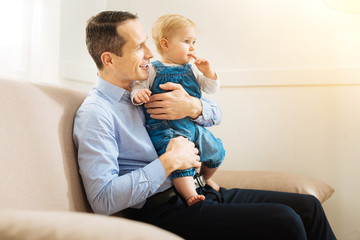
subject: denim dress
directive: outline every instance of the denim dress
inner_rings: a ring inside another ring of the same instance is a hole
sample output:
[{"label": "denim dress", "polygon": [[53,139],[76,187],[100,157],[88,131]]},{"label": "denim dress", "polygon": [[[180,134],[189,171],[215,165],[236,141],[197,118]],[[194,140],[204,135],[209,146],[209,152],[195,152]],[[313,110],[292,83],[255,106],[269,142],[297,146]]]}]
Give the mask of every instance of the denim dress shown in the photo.
[{"label": "denim dress", "polygon": [[[217,168],[223,161],[225,154],[221,139],[215,138],[211,132],[205,128],[197,124],[188,117],[177,120],[158,120],[150,118],[150,116],[145,109],[146,124],[146,128],[157,151],[159,156],[165,153],[167,145],[172,138],[179,136],[184,136],[194,143],[199,150],[200,162],[210,168]],[[159,61],[152,62],[152,63],[156,70],[156,75],[150,91],[154,94],[167,92],[158,87],[160,84],[164,84],[170,82],[181,84],[188,94],[197,98],[201,98],[201,91],[197,80],[194,75],[190,64],[173,67],[164,65]],[[174,171],[171,175],[171,179],[187,176],[193,176],[195,172],[194,168]]]}]

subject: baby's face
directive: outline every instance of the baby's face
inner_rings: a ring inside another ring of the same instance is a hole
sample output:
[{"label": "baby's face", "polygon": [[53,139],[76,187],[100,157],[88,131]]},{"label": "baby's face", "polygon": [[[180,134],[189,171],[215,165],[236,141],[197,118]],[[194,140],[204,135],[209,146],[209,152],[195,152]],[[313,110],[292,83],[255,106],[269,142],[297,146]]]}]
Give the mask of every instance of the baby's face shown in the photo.
[{"label": "baby's face", "polygon": [[193,27],[189,27],[187,28],[181,29],[177,31],[175,35],[168,39],[168,50],[166,54],[166,58],[173,63],[182,65],[189,62],[192,58],[188,55],[191,54],[195,55],[195,49],[196,33],[196,29]]}]

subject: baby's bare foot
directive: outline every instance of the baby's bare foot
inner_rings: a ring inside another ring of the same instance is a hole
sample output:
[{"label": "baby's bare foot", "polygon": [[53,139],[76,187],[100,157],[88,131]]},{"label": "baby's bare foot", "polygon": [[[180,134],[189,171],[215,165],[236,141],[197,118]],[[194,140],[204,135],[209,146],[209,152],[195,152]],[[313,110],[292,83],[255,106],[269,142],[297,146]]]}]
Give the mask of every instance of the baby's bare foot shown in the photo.
[{"label": "baby's bare foot", "polygon": [[197,195],[190,197],[187,201],[188,206],[190,206],[196,203],[204,200],[205,198],[205,196],[203,195]]},{"label": "baby's bare foot", "polygon": [[207,179],[209,180],[206,180],[206,184],[212,187],[214,190],[219,191],[220,191],[220,186],[215,182],[211,179]]}]

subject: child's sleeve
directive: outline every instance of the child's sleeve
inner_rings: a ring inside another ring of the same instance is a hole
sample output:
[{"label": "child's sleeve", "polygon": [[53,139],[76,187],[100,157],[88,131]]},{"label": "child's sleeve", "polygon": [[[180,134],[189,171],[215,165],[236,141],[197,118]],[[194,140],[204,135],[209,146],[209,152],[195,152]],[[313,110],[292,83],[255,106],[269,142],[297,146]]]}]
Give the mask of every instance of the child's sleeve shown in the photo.
[{"label": "child's sleeve", "polygon": [[149,64],[149,68],[148,71],[149,75],[147,80],[141,81],[135,81],[131,84],[130,89],[131,87],[131,100],[134,105],[140,105],[143,103],[138,104],[134,102],[134,98],[138,91],[142,89],[147,89],[151,88],[152,85],[155,77],[156,72],[154,66],[151,64]]},{"label": "child's sleeve", "polygon": [[206,93],[211,94],[217,92],[220,87],[220,80],[218,75],[216,72],[217,79],[215,80],[205,77],[196,67],[197,66],[192,65],[192,69],[195,76],[198,81],[200,88],[200,89]]}]

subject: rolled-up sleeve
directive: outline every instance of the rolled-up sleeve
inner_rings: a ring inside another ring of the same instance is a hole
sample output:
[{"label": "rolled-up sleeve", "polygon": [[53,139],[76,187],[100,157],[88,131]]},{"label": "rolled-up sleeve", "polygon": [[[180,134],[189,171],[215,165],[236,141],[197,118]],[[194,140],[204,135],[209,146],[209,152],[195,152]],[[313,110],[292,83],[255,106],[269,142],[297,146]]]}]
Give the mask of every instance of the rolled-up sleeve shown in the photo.
[{"label": "rolled-up sleeve", "polygon": [[215,125],[219,125],[222,120],[222,112],[220,108],[216,102],[210,99],[206,98],[201,98],[202,107],[203,107],[202,113],[197,119],[193,120],[200,125],[205,127],[209,127]]}]

